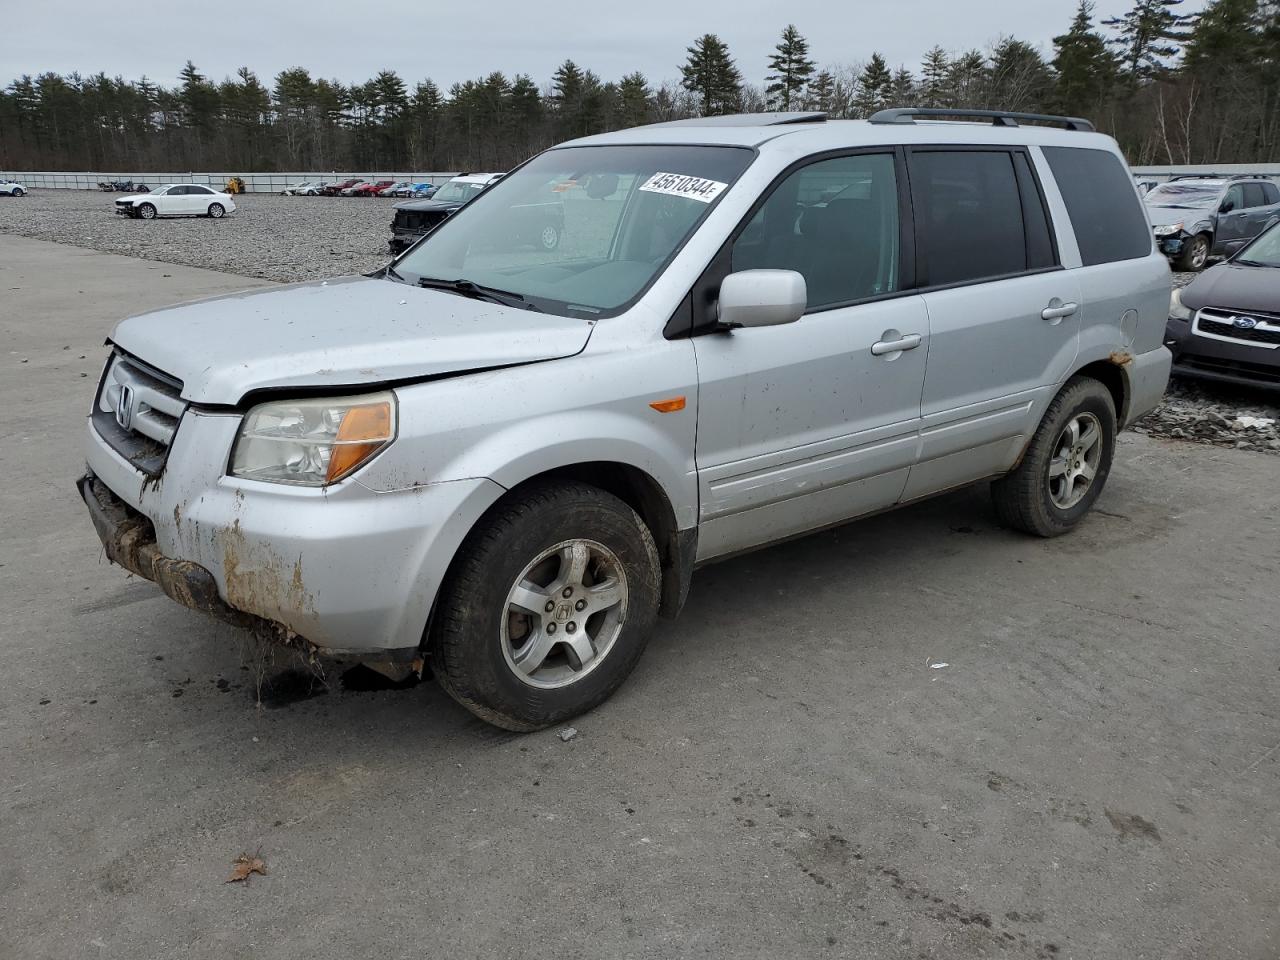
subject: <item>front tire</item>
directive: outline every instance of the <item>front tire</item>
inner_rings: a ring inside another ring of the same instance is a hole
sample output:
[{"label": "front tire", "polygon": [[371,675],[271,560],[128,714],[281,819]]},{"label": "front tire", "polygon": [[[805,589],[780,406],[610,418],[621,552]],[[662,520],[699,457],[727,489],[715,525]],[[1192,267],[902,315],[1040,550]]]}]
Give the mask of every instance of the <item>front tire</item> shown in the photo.
[{"label": "front tire", "polygon": [[145,203],[138,206],[138,216],[145,220],[151,220],[156,218],[157,214],[157,209],[153,204]]},{"label": "front tire", "polygon": [[208,209],[208,217],[215,219],[221,219],[225,214],[225,208],[219,203],[211,203]]},{"label": "front tire", "polygon": [[541,729],[594,708],[610,696],[632,671],[648,640],[657,613],[661,570],[653,536],[635,511],[613,495],[582,483],[537,486],[500,504],[469,534],[442,588],[428,644],[429,655],[440,684],[454,699],[484,720],[502,728],[521,732]]},{"label": "front tire", "polygon": [[1203,270],[1207,262],[1211,247],[1210,239],[1207,234],[1201,233],[1196,235],[1186,243],[1175,261],[1175,265],[1178,270],[1186,272],[1197,272]]},{"label": "front tire", "polygon": [[1117,418],[1113,399],[1106,387],[1097,380],[1082,376],[1072,378],[1051,402],[1018,467],[990,485],[997,516],[1004,525],[1045,538],[1068,533],[1081,521],[1102,491],[1111,468],[1117,430]]},{"label": "front tire", "polygon": [[15,188],[13,195],[15,197],[21,197],[25,195],[25,191],[21,188]]}]

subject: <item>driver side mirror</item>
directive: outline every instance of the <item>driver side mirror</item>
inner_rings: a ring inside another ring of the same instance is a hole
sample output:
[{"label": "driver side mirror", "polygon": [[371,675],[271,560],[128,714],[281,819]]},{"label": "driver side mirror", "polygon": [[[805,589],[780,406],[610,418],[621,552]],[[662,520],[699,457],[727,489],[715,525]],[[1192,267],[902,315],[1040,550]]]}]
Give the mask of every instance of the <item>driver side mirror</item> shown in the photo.
[{"label": "driver side mirror", "polygon": [[804,276],[795,271],[776,269],[752,269],[729,274],[722,282],[719,294],[717,319],[720,324],[728,328],[773,326],[795,322],[803,316],[807,306],[807,286]]},{"label": "driver side mirror", "polygon": [[1224,213],[1228,213],[1235,209],[1234,202],[1230,199],[1224,199],[1219,209],[1219,212]]}]

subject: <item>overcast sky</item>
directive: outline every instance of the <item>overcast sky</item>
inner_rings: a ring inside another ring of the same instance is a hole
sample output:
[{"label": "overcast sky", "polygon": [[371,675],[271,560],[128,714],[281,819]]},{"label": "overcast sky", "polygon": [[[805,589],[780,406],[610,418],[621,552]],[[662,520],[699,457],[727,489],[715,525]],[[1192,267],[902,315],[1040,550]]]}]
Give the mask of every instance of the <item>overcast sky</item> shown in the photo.
[{"label": "overcast sky", "polygon": [[[811,54],[820,65],[856,63],[879,50],[893,66],[917,67],[922,53],[936,42],[949,50],[986,46],[1003,34],[1030,41],[1051,57],[1051,38],[1067,29],[1077,0],[789,0],[781,3],[746,0],[542,3],[525,0],[478,0],[466,3],[395,3],[378,8],[368,4],[289,0],[194,5],[184,0],[131,0],[123,5],[84,0],[49,0],[17,17],[0,32],[0,84],[24,73],[104,72],[134,80],[143,75],[170,86],[188,57],[211,79],[219,80],[248,65],[268,87],[279,69],[305,65],[315,76],[360,83],[383,69],[393,69],[410,84],[429,76],[442,87],[499,69],[508,75],[528,72],[541,88],[566,57],[610,80],[639,69],[655,84],[678,77],[686,48],[695,37],[711,31],[726,41],[747,82],[761,83],[768,56],[787,22],[794,22],[810,42]],[[1098,0],[1096,16],[1101,19],[1124,10],[1130,0]],[[1185,0],[1187,12],[1203,7],[1203,0]]]}]

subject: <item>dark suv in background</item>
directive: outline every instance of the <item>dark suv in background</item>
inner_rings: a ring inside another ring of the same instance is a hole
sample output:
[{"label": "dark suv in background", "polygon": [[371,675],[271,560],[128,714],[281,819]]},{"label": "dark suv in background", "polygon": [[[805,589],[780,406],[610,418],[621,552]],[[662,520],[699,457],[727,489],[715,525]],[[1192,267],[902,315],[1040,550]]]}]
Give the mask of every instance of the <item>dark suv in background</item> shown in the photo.
[{"label": "dark suv in background", "polygon": [[389,242],[390,251],[394,255],[406,249],[422,236],[429,232],[503,175],[496,173],[467,173],[454,178],[438,189],[429,199],[413,200],[395,205],[395,214],[391,226],[393,235]]},{"label": "dark suv in background", "polygon": [[1174,269],[1199,272],[1210,258],[1229,256],[1280,219],[1280,189],[1271,181],[1259,176],[1242,176],[1226,178],[1182,176],[1154,187],[1143,196],[1160,250],[1172,259]]}]

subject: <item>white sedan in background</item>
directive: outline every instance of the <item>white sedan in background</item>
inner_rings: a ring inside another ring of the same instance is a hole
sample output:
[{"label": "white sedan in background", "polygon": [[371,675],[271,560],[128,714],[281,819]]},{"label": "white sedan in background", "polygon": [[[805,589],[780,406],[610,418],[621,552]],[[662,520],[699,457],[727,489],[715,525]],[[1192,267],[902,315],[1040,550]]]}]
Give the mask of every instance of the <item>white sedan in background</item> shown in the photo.
[{"label": "white sedan in background", "polygon": [[155,188],[150,193],[122,198],[115,200],[116,214],[143,219],[154,219],[161,216],[206,216],[217,219],[235,210],[236,206],[231,196],[202,185],[188,184],[170,184]]},{"label": "white sedan in background", "polygon": [[21,184],[11,180],[0,178],[0,195],[4,195],[16,197],[22,197],[25,193],[25,187]]},{"label": "white sedan in background", "polygon": [[324,185],[324,181],[301,181],[290,186],[281,191],[283,195],[298,195],[315,196],[319,194],[320,188]]}]

